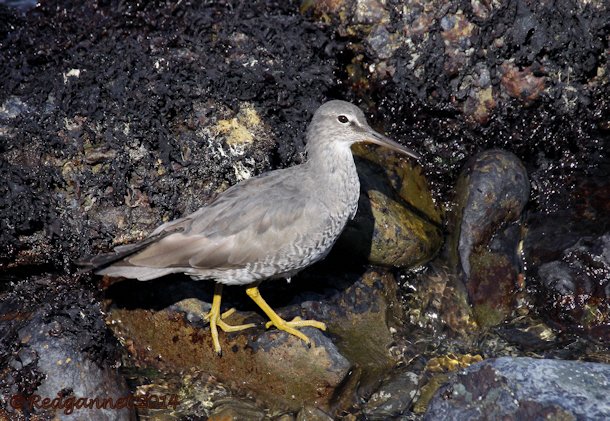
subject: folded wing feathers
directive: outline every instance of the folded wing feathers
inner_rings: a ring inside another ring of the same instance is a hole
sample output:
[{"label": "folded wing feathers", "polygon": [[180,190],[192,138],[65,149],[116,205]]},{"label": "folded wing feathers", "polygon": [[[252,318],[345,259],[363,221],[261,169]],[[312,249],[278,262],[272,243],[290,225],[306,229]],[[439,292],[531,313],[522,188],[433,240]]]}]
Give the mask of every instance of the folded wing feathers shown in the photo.
[{"label": "folded wing feathers", "polygon": [[144,267],[124,266],[111,266],[95,272],[99,275],[105,275],[113,277],[122,277],[136,279],[143,281],[154,279],[167,275],[171,273],[181,272],[183,271],[176,268],[161,269]]},{"label": "folded wing feathers", "polygon": [[232,187],[207,206],[186,217],[161,225],[150,237],[140,244],[117,247],[114,261],[123,258],[114,265],[102,269],[97,273],[113,276],[122,276],[144,280],[156,278],[174,272],[184,272],[187,268],[206,269],[229,269],[260,261],[271,253],[277,253],[298,235],[297,230],[308,202],[293,182],[287,183],[276,172],[276,177],[271,179],[263,176]]}]

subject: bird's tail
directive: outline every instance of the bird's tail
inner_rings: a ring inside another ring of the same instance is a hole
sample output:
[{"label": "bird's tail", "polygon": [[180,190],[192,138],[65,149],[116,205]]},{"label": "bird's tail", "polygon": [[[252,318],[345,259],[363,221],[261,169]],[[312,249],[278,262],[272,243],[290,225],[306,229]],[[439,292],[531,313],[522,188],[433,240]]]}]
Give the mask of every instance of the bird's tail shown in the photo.
[{"label": "bird's tail", "polygon": [[167,233],[161,233],[149,237],[137,243],[119,246],[115,247],[114,251],[107,253],[99,254],[95,256],[85,256],[74,263],[81,268],[78,273],[93,271],[97,271],[107,267],[134,254],[135,254],[144,249],[154,242],[167,235]]}]

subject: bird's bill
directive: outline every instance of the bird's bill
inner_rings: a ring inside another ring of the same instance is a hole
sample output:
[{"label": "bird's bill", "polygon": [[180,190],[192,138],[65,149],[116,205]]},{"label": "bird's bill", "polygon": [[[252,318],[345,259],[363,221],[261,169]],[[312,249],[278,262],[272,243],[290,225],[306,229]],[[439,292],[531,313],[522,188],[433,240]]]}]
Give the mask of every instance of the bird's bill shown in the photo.
[{"label": "bird's bill", "polygon": [[366,142],[376,144],[396,151],[410,156],[416,159],[420,159],[420,155],[416,152],[410,149],[405,147],[389,138],[381,134],[374,131],[367,133],[368,136],[363,140]]}]

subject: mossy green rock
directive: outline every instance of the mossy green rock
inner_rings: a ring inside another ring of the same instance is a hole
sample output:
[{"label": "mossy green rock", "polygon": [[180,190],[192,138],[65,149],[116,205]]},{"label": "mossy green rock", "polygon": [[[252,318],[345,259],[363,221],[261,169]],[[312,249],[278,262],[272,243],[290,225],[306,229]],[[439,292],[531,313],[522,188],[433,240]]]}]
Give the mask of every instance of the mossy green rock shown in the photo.
[{"label": "mossy green rock", "polygon": [[337,244],[340,249],[366,258],[373,264],[402,267],[423,264],[435,256],[442,244],[442,237],[440,228],[441,214],[433,199],[420,167],[414,165],[411,159],[380,148],[375,149],[360,145],[354,145],[352,149],[354,153],[361,185],[361,194],[357,215],[347,226]]}]

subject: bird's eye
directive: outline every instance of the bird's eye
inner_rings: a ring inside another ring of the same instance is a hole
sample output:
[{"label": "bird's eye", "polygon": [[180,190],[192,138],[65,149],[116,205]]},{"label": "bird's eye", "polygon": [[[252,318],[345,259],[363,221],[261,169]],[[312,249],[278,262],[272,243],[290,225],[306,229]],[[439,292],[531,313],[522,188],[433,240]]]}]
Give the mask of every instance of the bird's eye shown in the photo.
[{"label": "bird's eye", "polygon": [[339,122],[344,124],[349,122],[349,118],[344,115],[339,115],[337,119],[338,119]]}]

